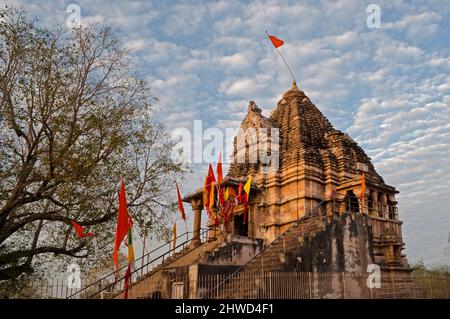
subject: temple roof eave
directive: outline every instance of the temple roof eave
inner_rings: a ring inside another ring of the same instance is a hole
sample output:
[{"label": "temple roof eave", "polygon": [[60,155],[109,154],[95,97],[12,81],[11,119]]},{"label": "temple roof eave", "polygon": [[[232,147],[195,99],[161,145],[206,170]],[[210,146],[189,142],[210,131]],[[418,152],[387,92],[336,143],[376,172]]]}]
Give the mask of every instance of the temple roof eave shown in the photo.
[{"label": "temple roof eave", "polygon": [[[380,190],[384,190],[390,193],[397,194],[400,192],[394,187],[386,184],[381,184],[366,177],[366,186],[369,187]],[[362,178],[358,177],[353,179],[351,179],[335,188],[337,190],[345,189],[360,185],[361,183],[361,179]]]}]

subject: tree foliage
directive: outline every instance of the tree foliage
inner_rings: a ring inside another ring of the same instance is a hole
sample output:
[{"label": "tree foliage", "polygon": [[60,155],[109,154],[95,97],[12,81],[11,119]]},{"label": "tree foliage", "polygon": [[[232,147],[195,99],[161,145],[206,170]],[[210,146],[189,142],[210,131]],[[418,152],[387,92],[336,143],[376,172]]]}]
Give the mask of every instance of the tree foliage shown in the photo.
[{"label": "tree foliage", "polygon": [[411,268],[413,269],[413,275],[418,276],[434,276],[438,277],[443,276],[450,277],[450,266],[445,264],[438,264],[426,265],[423,259],[421,257],[420,259],[416,261],[411,264]]},{"label": "tree foliage", "polygon": [[[109,26],[91,25],[69,30],[61,27],[41,28],[22,11],[7,8],[0,11],[0,276],[0,280],[16,279],[37,270],[40,263],[52,258],[83,258],[95,264],[96,255],[111,253],[117,210],[117,195],[120,178],[123,177],[127,188],[128,206],[137,228],[142,232],[163,233],[168,219],[175,208],[172,197],[174,176],[182,172],[182,168],[170,159],[171,144],[163,126],[152,121],[155,99],[151,94],[149,84],[133,72],[128,52],[122,48],[120,40]],[[78,239],[70,222],[72,218],[96,234],[95,241]]]}]

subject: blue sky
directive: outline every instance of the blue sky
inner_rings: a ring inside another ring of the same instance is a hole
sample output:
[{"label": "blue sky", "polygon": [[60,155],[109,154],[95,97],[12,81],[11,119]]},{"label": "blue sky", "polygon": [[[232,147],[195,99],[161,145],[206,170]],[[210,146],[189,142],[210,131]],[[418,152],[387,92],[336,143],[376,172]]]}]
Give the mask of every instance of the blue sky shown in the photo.
[{"label": "blue sky", "polygon": [[[401,192],[398,198],[408,257],[415,261],[421,256],[429,263],[450,263],[450,256],[446,258],[447,236],[450,231],[450,108],[450,0],[413,1],[359,1],[353,0],[331,1],[220,1],[216,2],[182,1],[11,1],[0,0],[0,3],[21,5],[45,25],[64,24],[68,16],[66,9],[70,3],[80,5],[82,22],[96,21],[109,23],[120,31],[126,47],[132,50],[138,72],[152,82],[153,94],[159,98],[159,118],[172,130],[179,127],[191,127],[194,120],[203,120],[204,126],[237,127],[245,115],[249,100],[255,100],[266,116],[274,108],[281,94],[291,86],[289,74],[265,36],[265,29],[283,39],[286,44],[279,49],[290,63],[299,85],[336,128],[349,133],[373,159],[376,168],[388,184],[395,186]],[[373,2],[381,7],[381,29],[368,29],[366,7]],[[198,164],[183,185],[183,192],[187,193],[200,185],[200,179],[206,168]]]}]

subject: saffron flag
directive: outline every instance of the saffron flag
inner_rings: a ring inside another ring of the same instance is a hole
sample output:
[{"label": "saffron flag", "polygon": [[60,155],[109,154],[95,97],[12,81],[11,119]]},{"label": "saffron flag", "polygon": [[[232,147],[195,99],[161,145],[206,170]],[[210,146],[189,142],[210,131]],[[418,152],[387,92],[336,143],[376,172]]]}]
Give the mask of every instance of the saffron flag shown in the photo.
[{"label": "saffron flag", "polygon": [[214,186],[214,182],[212,182],[210,190],[209,207],[211,209],[212,209],[214,205],[215,200],[214,193],[215,188]]},{"label": "saffron flag", "polygon": [[223,179],[222,166],[222,157],[221,153],[219,153],[219,157],[216,169],[217,171],[218,184],[220,185]]},{"label": "saffron flag", "polygon": [[176,228],[176,223],[175,221],[173,228],[173,251],[176,247],[177,231]]},{"label": "saffron flag", "polygon": [[74,220],[71,221],[71,222],[76,231],[77,234],[79,238],[91,237],[95,236],[94,233],[90,232],[89,233],[85,233],[85,228],[81,226]]},{"label": "saffron flag", "polygon": [[281,47],[284,43],[284,41],[280,39],[275,36],[267,34],[270,40],[274,46],[276,48]]},{"label": "saffron flag", "polygon": [[214,172],[213,171],[212,166],[213,165],[209,164],[208,173],[205,179],[205,183],[203,191],[203,200],[204,206],[209,214],[209,209],[211,205],[210,202],[210,193],[212,188],[211,185],[215,180]]},{"label": "saffron flag", "polygon": [[176,182],[177,195],[178,199],[178,206],[180,211],[182,215],[182,219],[186,221],[186,218],[184,208],[182,202],[182,200],[178,185]]},{"label": "saffron flag", "polygon": [[118,217],[116,229],[115,240],[114,246],[113,259],[116,270],[119,268],[118,253],[120,245],[129,231],[131,227],[129,221],[130,221],[127,209],[127,203],[126,199],[125,188],[123,180],[121,182],[121,187],[119,195],[119,202]]}]

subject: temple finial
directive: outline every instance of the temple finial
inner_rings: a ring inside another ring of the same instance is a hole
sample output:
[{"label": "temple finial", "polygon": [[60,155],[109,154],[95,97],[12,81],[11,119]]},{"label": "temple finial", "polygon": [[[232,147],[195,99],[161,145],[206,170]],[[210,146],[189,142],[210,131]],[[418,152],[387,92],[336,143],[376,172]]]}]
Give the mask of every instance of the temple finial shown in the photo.
[{"label": "temple finial", "polygon": [[297,85],[295,80],[293,80],[292,87],[293,88],[297,88]]}]

